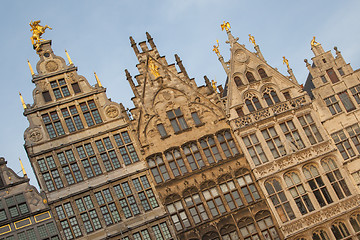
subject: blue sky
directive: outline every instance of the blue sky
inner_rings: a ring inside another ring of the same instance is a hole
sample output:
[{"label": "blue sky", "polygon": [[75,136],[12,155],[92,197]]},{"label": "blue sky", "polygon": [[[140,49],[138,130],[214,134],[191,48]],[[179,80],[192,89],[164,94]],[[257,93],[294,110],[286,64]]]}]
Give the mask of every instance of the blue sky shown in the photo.
[{"label": "blue sky", "polygon": [[32,184],[38,185],[23,147],[23,134],[28,125],[27,119],[22,115],[23,111],[17,92],[22,93],[26,103],[33,104],[32,91],[34,87],[27,64],[27,58],[35,68],[38,58],[31,45],[29,21],[34,20],[41,20],[41,24],[46,24],[54,28],[43,35],[44,39],[51,39],[55,54],[65,58],[64,48],[68,51],[74,63],[78,68],[78,73],[86,77],[91,84],[95,84],[94,71],[96,71],[103,85],[107,90],[108,97],[117,102],[122,102],[128,109],[133,107],[130,99],[133,95],[125,77],[124,69],[128,69],[133,77],[138,74],[136,67],[137,61],[129,42],[129,36],[133,36],[137,43],[146,40],[146,30],[151,34],[161,55],[166,56],[169,64],[175,62],[174,53],[179,55],[190,77],[194,77],[198,85],[203,85],[205,75],[221,84],[225,82],[226,76],[212,48],[218,38],[220,45],[220,52],[227,62],[229,55],[229,47],[226,43],[226,33],[221,31],[220,24],[225,20],[230,22],[232,34],[239,38],[239,42],[252,51],[253,47],[247,38],[250,32],[254,37],[268,63],[287,76],[286,66],[282,64],[282,56],[286,56],[298,81],[303,84],[308,73],[303,60],[313,57],[310,47],[311,36],[316,36],[316,40],[321,43],[325,51],[330,50],[334,53],[333,47],[337,46],[347,62],[351,63],[353,69],[358,69],[360,64],[360,33],[358,26],[360,19],[360,1],[267,1],[263,0],[253,1],[231,0],[218,1],[208,0],[127,1],[119,0],[94,1],[90,0],[64,1],[6,1],[1,3],[0,18],[3,25],[0,42],[1,64],[0,108],[2,113],[0,120],[0,156],[5,157],[9,166],[17,172],[22,171],[17,158],[21,157]]}]

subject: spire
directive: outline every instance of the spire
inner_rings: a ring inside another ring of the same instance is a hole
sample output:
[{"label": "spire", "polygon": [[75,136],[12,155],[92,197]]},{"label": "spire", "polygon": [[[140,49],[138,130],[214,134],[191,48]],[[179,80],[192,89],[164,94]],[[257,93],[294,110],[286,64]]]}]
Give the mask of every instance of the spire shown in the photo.
[{"label": "spire", "polygon": [[175,56],[176,62],[180,69],[183,74],[188,78],[190,77],[188,75],[185,68],[184,67],[180,58],[176,53]]},{"label": "spire", "polygon": [[217,45],[213,45],[213,51],[217,54],[218,58],[224,69],[227,74],[228,74],[229,70],[228,66],[227,65],[224,61],[224,59],[220,53],[218,47],[219,49],[219,41],[217,40],[216,39]]},{"label": "spire", "polygon": [[221,23],[221,27],[222,31],[225,29],[227,33],[229,39],[230,40],[226,42],[231,44],[229,45],[232,47],[235,42],[238,41],[239,38],[234,38],[232,34],[231,33],[230,29],[231,27],[229,22],[225,22],[224,20],[222,25]]},{"label": "spire", "polygon": [[298,84],[298,83],[294,75],[292,70],[289,65],[288,59],[285,58],[285,56],[283,56],[283,64],[286,64],[287,66],[287,71],[290,75],[290,76],[289,78],[294,82]]},{"label": "spire", "polygon": [[27,107],[22,96],[20,92],[19,93],[20,99],[23,107],[24,109],[24,111]]},{"label": "spire", "polygon": [[19,160],[22,170],[24,178],[25,177],[27,177],[27,174],[25,170],[21,160],[19,156]]},{"label": "spire", "polygon": [[249,40],[254,46],[255,51],[256,49],[256,55],[262,60],[266,62],[260,50],[259,45],[256,44],[254,36],[253,37],[250,33],[249,35]]},{"label": "spire", "polygon": [[149,33],[147,32],[146,31],[146,35],[149,43],[152,49],[155,49],[156,47],[156,46],[153,41],[153,39]]},{"label": "spire", "polygon": [[125,69],[125,71],[127,79],[128,80],[133,92],[134,92],[136,98],[140,99],[140,96],[132,79],[132,77],[127,69]]},{"label": "spire", "polygon": [[30,62],[28,61],[30,60],[27,60],[30,71],[32,76],[36,75],[35,74],[32,67]]},{"label": "spire", "polygon": [[73,64],[73,63],[66,49],[65,48],[65,52],[70,66],[71,65]]},{"label": "spire", "polygon": [[136,55],[140,54],[139,53],[139,51],[133,38],[132,37],[132,36],[129,37],[131,45],[131,46],[133,49]]},{"label": "spire", "polygon": [[102,85],[95,71],[94,73],[98,86],[101,87],[102,87]]}]

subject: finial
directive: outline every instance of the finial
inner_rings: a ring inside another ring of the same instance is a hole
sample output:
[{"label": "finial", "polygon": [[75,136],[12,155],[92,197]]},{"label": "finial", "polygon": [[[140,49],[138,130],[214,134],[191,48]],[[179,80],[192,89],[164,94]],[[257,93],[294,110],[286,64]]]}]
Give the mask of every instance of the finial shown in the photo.
[{"label": "finial", "polygon": [[126,68],[125,70],[126,76],[128,80],[131,79],[131,76],[128,70]]},{"label": "finial", "polygon": [[73,64],[73,63],[66,49],[65,50],[65,51],[68,61],[70,65]]},{"label": "finial", "polygon": [[155,43],[154,45],[153,38],[151,36],[147,31],[146,34],[146,35],[149,43],[152,49],[156,48]]},{"label": "finial", "polygon": [[290,69],[289,64],[287,58],[286,60],[285,56],[283,56],[283,64],[286,64],[288,69],[289,71]]},{"label": "finial", "polygon": [[313,36],[313,39],[311,41],[311,47],[313,47],[319,45],[319,43],[315,40],[315,36]]},{"label": "finial", "polygon": [[27,60],[30,71],[32,76],[36,75],[35,74],[32,67],[30,62],[28,61],[30,60]]},{"label": "finial", "polygon": [[129,37],[131,45],[131,46],[133,49],[136,55],[139,54],[139,51],[133,38],[132,37],[132,36]]},{"label": "finial", "polygon": [[53,29],[47,25],[43,26],[39,25],[40,21],[41,20],[36,20],[38,21],[31,21],[29,24],[31,28],[30,31],[32,32],[32,36],[31,38],[32,44],[38,52],[39,49],[40,43],[40,42],[44,40],[44,39],[41,38],[42,34],[46,32],[45,31],[47,28],[51,30]]},{"label": "finial", "polygon": [[229,22],[227,22],[223,21],[223,25],[222,23],[221,26],[222,31],[225,29],[227,32],[231,27]]},{"label": "finial", "polygon": [[102,85],[95,71],[94,73],[98,86],[101,87],[102,87]]},{"label": "finial", "polygon": [[254,36],[253,37],[250,33],[249,35],[249,42],[251,42],[254,46],[255,48],[256,46],[256,44]]},{"label": "finial", "polygon": [[219,49],[219,41],[217,40],[216,39],[217,45],[213,45],[213,51],[218,55],[216,56],[220,57],[220,53],[218,47]]},{"label": "finial", "polygon": [[25,170],[21,160],[19,156],[19,160],[22,170],[24,178],[25,176],[26,178],[27,174]]},{"label": "finial", "polygon": [[216,92],[217,88],[216,83],[218,83],[214,80],[210,80],[212,81],[212,86],[215,92]]},{"label": "finial", "polygon": [[22,96],[20,92],[19,93],[20,99],[23,107],[24,109],[24,111],[27,107]]}]

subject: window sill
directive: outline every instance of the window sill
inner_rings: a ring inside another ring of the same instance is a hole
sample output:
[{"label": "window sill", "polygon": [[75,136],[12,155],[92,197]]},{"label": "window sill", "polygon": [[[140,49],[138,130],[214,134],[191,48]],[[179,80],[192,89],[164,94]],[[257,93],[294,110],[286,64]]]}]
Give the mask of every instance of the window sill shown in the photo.
[{"label": "window sill", "polygon": [[174,133],[174,134],[178,135],[176,134],[180,134],[184,132],[190,131],[192,128],[190,127],[187,128]]},{"label": "window sill", "polygon": [[197,126],[197,128],[205,125],[205,123],[201,123],[197,125],[195,125],[196,128]]},{"label": "window sill", "polygon": [[170,137],[171,135],[168,134],[164,136],[161,136],[162,141],[163,140]]}]

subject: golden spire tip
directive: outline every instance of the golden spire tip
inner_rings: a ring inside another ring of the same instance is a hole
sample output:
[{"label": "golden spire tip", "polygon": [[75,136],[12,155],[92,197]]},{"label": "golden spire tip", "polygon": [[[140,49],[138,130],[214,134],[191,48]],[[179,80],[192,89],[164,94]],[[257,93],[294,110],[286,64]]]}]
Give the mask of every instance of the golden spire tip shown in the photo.
[{"label": "golden spire tip", "polygon": [[30,71],[32,76],[35,75],[35,74],[32,67],[30,62],[28,61],[30,60],[27,60]]},{"label": "golden spire tip", "polygon": [[25,176],[26,178],[27,174],[25,170],[22,162],[19,156],[19,160],[22,170],[24,178]]},{"label": "golden spire tip", "polygon": [[65,50],[65,51],[68,61],[70,65],[73,64],[73,63],[66,49]]},{"label": "golden spire tip", "polygon": [[94,73],[98,86],[101,87],[102,87],[102,85],[95,71]]},{"label": "golden spire tip", "polygon": [[27,107],[22,96],[20,92],[19,93],[20,99],[23,107],[24,109],[24,111]]}]

